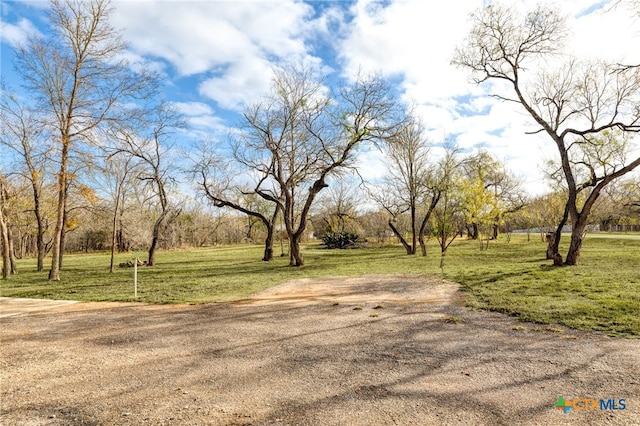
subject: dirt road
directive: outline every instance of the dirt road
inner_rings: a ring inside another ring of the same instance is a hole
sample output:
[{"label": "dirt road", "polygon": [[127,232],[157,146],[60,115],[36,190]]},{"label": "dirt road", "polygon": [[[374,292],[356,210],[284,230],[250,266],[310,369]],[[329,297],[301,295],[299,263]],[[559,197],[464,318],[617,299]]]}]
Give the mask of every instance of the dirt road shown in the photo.
[{"label": "dirt road", "polygon": [[[101,303],[78,303],[1,318],[1,398],[0,425],[178,425],[471,425],[640,424],[640,341],[609,338],[601,335],[519,322],[514,318],[464,308],[456,285],[419,276],[374,276],[300,281],[282,284],[242,302],[187,306]],[[580,410],[586,403],[575,399],[615,399],[617,409],[624,398],[625,410]],[[576,405],[566,413],[554,407],[560,395]]]}]

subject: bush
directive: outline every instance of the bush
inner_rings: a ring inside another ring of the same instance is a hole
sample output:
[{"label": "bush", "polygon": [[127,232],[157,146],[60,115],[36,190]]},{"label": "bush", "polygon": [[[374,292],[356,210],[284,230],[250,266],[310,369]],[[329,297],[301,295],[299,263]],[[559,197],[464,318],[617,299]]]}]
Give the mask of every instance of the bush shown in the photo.
[{"label": "bush", "polygon": [[335,232],[328,232],[322,237],[323,243],[327,248],[332,249],[342,249],[355,247],[361,238],[356,234],[344,231],[337,231]]}]

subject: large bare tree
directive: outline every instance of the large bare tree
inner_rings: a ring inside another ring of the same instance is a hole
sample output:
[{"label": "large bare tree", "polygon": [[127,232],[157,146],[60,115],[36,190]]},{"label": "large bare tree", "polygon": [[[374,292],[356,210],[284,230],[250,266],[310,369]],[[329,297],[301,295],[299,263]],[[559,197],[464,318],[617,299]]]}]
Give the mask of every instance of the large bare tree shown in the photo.
[{"label": "large bare tree", "polygon": [[35,217],[37,230],[36,238],[37,256],[37,271],[42,271],[44,267],[45,246],[44,235],[47,229],[42,206],[43,197],[42,195],[45,176],[45,167],[48,157],[48,144],[43,141],[44,126],[42,122],[38,120],[32,111],[14,95],[3,89],[4,95],[0,103],[0,142],[7,146],[17,155],[17,159],[22,165],[15,169],[30,185],[33,204],[32,211]]},{"label": "large bare tree", "polygon": [[[422,255],[426,256],[426,245],[424,237],[433,211],[438,203],[442,192],[437,184],[435,170],[438,165],[430,159],[430,144],[424,135],[424,129],[421,123],[415,118],[408,121],[402,129],[386,141],[383,148],[388,161],[386,174],[382,182],[370,191],[371,196],[390,214],[388,225],[394,234],[399,240],[409,255],[415,254],[419,242],[421,249]],[[409,231],[411,235],[411,241],[407,241],[403,233],[396,225],[398,215],[409,213]]]},{"label": "large bare tree", "polygon": [[324,77],[303,66],[287,66],[275,70],[271,93],[257,103],[246,107],[244,113],[244,126],[236,141],[234,152],[236,160],[247,167],[260,177],[257,192],[265,194],[277,201],[283,213],[283,221],[289,238],[290,265],[299,266],[304,264],[300,244],[306,229],[310,210],[318,194],[328,186],[327,180],[354,165],[358,148],[366,142],[378,142],[394,133],[398,127],[400,109],[387,84],[381,78],[357,76],[352,83],[343,85],[334,96],[326,89]]},{"label": "large bare tree", "polygon": [[[520,104],[540,128],[532,133],[542,132],[547,134],[557,148],[559,166],[568,195],[565,210],[572,227],[570,246],[564,263],[570,265],[577,264],[589,215],[603,188],[640,165],[640,157],[627,159],[632,152],[632,135],[640,131],[640,68],[630,67],[621,69],[619,65],[595,61],[580,62],[560,55],[567,31],[565,19],[552,9],[540,6],[522,17],[512,8],[491,4],[480,9],[472,15],[473,29],[463,45],[456,50],[453,63],[470,71],[474,82],[480,84],[489,81],[503,82],[510,86],[511,95],[495,94],[498,98]],[[556,242],[559,243],[563,222],[556,229]],[[542,69],[536,77],[527,72],[536,68]]]},{"label": "large bare tree", "polygon": [[16,67],[25,87],[33,94],[41,112],[46,116],[54,132],[59,165],[57,176],[57,215],[52,250],[52,261],[49,280],[60,280],[60,260],[61,242],[64,226],[65,205],[70,176],[68,170],[69,156],[73,150],[94,142],[93,137],[103,123],[125,118],[131,110],[127,106],[128,102],[147,98],[156,90],[155,75],[144,72],[133,72],[121,55],[126,47],[119,34],[108,22],[112,9],[109,0],[51,0],[48,12],[50,33],[44,36],[33,36],[17,50]]},{"label": "large bare tree", "polygon": [[147,266],[155,265],[155,254],[162,235],[167,228],[179,215],[181,211],[170,199],[170,187],[175,182],[175,178],[171,171],[170,155],[172,147],[170,141],[173,132],[185,125],[183,118],[171,104],[162,102],[154,108],[138,116],[139,120],[131,120],[126,127],[118,128],[114,137],[119,140],[119,146],[112,152],[111,157],[121,154],[132,157],[134,162],[138,163],[136,177],[145,184],[151,195],[146,201],[156,199],[158,213],[153,226],[152,237],[148,252]]},{"label": "large bare tree", "polygon": [[267,233],[265,240],[265,248],[262,261],[271,261],[273,257],[273,246],[277,220],[281,212],[280,204],[276,202],[271,192],[261,190],[261,180],[250,185],[246,182],[239,182],[237,178],[238,172],[229,161],[218,155],[210,144],[203,142],[202,147],[201,157],[193,160],[194,164],[192,171],[196,181],[198,190],[204,194],[208,201],[218,208],[229,208],[247,215],[251,218],[255,218],[263,224]]}]

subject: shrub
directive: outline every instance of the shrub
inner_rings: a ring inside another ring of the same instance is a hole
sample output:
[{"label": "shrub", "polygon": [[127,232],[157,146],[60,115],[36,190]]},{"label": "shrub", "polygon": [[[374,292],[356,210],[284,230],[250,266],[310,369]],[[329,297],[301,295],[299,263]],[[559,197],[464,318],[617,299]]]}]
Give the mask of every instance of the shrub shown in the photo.
[{"label": "shrub", "polygon": [[330,249],[335,249],[337,248],[342,249],[355,247],[359,241],[360,237],[356,234],[344,231],[338,231],[332,232],[325,233],[322,239],[325,246]]}]

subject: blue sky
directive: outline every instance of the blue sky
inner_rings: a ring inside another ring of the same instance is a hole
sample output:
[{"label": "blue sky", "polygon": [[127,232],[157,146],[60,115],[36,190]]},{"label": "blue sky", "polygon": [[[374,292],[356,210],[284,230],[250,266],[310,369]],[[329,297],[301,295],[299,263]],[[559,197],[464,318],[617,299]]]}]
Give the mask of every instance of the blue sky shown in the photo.
[{"label": "blue sky", "polygon": [[[271,64],[289,60],[311,61],[330,70],[334,77],[348,76],[358,69],[380,71],[395,82],[404,99],[415,104],[434,142],[454,134],[459,145],[468,150],[483,146],[523,178],[530,192],[541,193],[547,188],[539,168],[544,158],[555,158],[554,145],[542,135],[524,135],[534,128],[529,117],[515,105],[499,101],[486,95],[499,87],[488,86],[478,87],[469,83],[466,73],[450,66],[454,48],[460,44],[469,30],[468,14],[483,4],[484,0],[460,0],[449,2],[430,2],[422,0],[348,1],[241,0],[229,1],[128,0],[114,2],[113,24],[131,44],[127,55],[131,61],[151,64],[166,75],[166,96],[178,106],[190,121],[192,138],[225,139],[230,126],[237,124],[243,103],[252,102],[269,88]],[[579,57],[601,58],[623,62],[640,63],[640,26],[625,9],[606,12],[608,1],[564,0],[557,4],[568,17],[572,35],[566,50]],[[12,46],[24,40],[29,32],[44,31],[43,13],[47,5],[45,1],[1,1],[2,77],[16,89],[18,85],[12,75]],[[379,152],[371,151],[361,154],[362,175],[369,178],[378,177],[384,168]],[[537,2],[513,0],[513,4],[524,9],[531,8]]]}]

